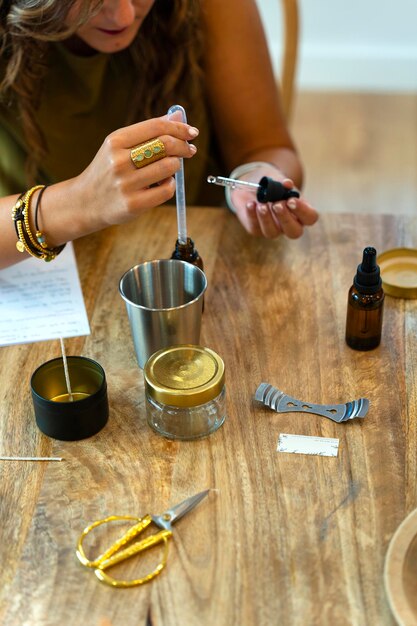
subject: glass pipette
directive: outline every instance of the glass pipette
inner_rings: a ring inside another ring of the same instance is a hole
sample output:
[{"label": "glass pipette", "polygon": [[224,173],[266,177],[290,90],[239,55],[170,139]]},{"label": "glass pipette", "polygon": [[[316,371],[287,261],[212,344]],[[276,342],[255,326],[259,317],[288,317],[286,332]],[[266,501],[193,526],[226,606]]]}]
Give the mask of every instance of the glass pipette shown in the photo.
[{"label": "glass pipette", "polygon": [[207,182],[233,189],[245,189],[256,193],[257,200],[262,203],[278,201],[300,196],[299,191],[294,188],[287,188],[280,182],[266,176],[262,177],[259,183],[255,183],[224,177],[211,175],[207,177]]},{"label": "glass pipette", "polygon": [[[185,190],[184,173],[183,158],[180,158],[180,169],[175,173],[176,189],[176,202],[177,214],[178,236],[178,242],[181,244],[187,244],[186,209]],[[182,117],[181,121],[187,123],[186,113],[183,107],[179,105],[172,105],[168,111],[168,120],[172,117],[174,113],[179,111]]]},{"label": "glass pipette", "polygon": [[[197,266],[203,270],[203,261],[195,247],[192,239],[187,235],[185,185],[183,158],[180,158],[180,169],[175,173],[176,189],[176,202],[177,214],[178,236],[171,258],[185,261]],[[187,123],[186,113],[183,107],[179,105],[172,105],[168,111],[168,120],[177,112],[181,112],[181,121]]]}]

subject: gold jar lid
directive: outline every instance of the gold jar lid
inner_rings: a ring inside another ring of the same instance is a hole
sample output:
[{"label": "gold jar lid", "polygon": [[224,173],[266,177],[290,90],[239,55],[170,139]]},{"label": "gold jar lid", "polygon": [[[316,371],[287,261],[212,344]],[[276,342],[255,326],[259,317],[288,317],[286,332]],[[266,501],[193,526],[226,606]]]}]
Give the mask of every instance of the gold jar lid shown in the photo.
[{"label": "gold jar lid", "polygon": [[225,380],[224,362],[212,349],[195,345],[179,345],[159,350],[149,358],[144,368],[145,388],[148,394],[155,400],[162,404],[180,407],[192,407],[204,404],[212,400],[219,395],[223,388]]},{"label": "gold jar lid", "polygon": [[413,299],[417,298],[417,248],[395,248],[382,253],[376,258],[380,268],[383,289],[387,295],[400,298]]}]

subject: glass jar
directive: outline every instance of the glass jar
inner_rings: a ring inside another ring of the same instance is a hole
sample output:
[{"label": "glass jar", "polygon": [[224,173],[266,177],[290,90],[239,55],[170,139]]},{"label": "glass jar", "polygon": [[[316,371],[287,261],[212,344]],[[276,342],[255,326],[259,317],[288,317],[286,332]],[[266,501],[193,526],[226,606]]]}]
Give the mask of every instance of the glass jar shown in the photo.
[{"label": "glass jar", "polygon": [[226,414],[225,372],[223,360],[213,351],[205,347],[193,345],[180,345],[159,350],[148,359],[144,369],[147,421],[154,430],[167,438],[189,440],[206,436],[217,430],[224,422]]}]

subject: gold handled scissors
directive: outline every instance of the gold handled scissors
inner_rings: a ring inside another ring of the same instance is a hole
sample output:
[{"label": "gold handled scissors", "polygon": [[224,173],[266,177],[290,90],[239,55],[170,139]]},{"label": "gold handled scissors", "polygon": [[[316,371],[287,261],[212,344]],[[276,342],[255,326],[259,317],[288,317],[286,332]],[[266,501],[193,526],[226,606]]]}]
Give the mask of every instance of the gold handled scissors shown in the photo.
[{"label": "gold handled scissors", "polygon": [[[166,564],[168,555],[168,541],[172,534],[172,524],[194,508],[201,500],[207,496],[210,490],[208,489],[186,499],[177,505],[158,515],[147,514],[141,518],[130,516],[111,516],[93,523],[86,527],[78,540],[76,554],[80,562],[87,567],[92,568],[98,579],[114,587],[131,587],[147,583],[161,573]],[[164,548],[162,560],[154,570],[143,577],[131,580],[122,580],[113,578],[104,571],[120,562],[156,545],[163,542]],[[100,525],[121,520],[133,520],[137,522],[102,554],[93,560],[87,558],[82,545],[85,538],[91,531]],[[153,534],[126,547],[129,543],[151,524],[152,522],[162,530]]]}]

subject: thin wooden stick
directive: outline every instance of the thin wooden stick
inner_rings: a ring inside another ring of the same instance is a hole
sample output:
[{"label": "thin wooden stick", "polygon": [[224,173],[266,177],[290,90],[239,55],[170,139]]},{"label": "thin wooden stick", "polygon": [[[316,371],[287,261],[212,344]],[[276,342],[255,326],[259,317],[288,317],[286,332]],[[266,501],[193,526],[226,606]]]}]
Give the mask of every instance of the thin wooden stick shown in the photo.
[{"label": "thin wooden stick", "polygon": [[0,461],[62,461],[64,457],[30,457],[8,456],[0,456]]},{"label": "thin wooden stick", "polygon": [[65,378],[66,382],[67,390],[69,398],[69,401],[73,402],[73,397],[71,389],[67,360],[64,343],[62,338],[60,338],[60,341],[62,354],[64,369]]}]

